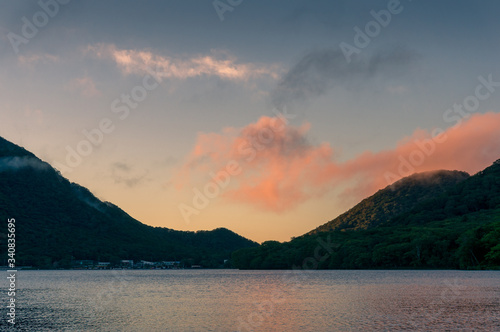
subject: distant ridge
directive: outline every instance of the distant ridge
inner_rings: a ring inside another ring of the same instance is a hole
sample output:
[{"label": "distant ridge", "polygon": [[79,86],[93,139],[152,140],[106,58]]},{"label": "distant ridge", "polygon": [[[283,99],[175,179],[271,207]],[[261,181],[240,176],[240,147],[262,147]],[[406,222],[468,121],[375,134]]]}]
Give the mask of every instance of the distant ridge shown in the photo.
[{"label": "distant ridge", "polygon": [[351,209],[334,219],[306,234],[314,234],[320,232],[332,231],[338,229],[350,230],[361,229],[367,229],[388,221],[399,214],[409,211],[419,203],[444,192],[450,189],[471,176],[467,172],[455,171],[440,170],[413,174],[400,180],[365,199]]}]

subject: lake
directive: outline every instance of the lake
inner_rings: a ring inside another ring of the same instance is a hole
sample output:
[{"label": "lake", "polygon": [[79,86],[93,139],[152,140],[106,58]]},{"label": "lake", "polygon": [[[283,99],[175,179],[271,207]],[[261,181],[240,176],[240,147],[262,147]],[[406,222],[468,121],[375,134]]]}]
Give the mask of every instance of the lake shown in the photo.
[{"label": "lake", "polygon": [[[17,275],[16,320],[16,331],[360,331],[471,330],[500,331],[500,272],[486,271],[251,271],[225,270],[117,270],[83,271],[19,271]],[[9,324],[4,309],[0,327],[6,331]],[[2,303],[7,304],[6,291],[2,291]],[[7,291],[8,285],[4,276],[3,289]]]}]

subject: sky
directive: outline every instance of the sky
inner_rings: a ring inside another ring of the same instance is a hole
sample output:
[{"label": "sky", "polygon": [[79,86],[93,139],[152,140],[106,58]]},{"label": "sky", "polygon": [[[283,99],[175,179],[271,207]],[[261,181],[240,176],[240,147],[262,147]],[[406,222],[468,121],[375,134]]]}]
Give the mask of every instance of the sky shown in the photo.
[{"label": "sky", "polygon": [[461,170],[474,174],[500,158],[500,40],[499,3],[495,1],[259,1],[239,0],[193,1],[95,1],[43,0],[36,1],[4,1],[0,3],[0,136],[21,145],[60,171],[65,177],[90,189],[98,198],[116,204],[133,217],[146,224],[180,230],[203,230],[225,227],[258,242],[269,240],[285,241],[305,233],[330,220],[396,180],[413,173],[438,169]]}]

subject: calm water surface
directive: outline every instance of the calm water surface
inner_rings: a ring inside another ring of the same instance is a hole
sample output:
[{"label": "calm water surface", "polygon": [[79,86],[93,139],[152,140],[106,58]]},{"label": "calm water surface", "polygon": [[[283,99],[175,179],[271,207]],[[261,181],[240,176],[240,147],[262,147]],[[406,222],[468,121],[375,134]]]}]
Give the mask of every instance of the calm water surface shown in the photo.
[{"label": "calm water surface", "polygon": [[[9,329],[4,308],[0,326],[1,330],[32,331],[363,331],[433,331],[437,330],[460,331],[500,331],[500,272],[476,271],[250,271],[225,270],[113,270],[107,271],[18,271],[17,320],[15,329]],[[6,303],[6,292],[2,291],[2,303]],[[3,278],[3,289],[7,289],[6,278]]]}]

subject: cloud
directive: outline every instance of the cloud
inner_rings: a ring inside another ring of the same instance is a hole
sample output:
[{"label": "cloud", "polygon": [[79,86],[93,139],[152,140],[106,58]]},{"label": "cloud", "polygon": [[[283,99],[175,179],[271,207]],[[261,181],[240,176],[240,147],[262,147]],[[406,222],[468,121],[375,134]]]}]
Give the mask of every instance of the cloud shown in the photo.
[{"label": "cloud", "polygon": [[40,53],[42,54],[20,55],[17,57],[18,63],[25,66],[32,66],[40,63],[42,64],[46,64],[59,62],[59,57],[57,56],[45,53]]},{"label": "cloud", "polygon": [[154,71],[159,78],[180,79],[184,80],[189,78],[207,76],[212,76],[227,80],[238,81],[245,81],[252,78],[263,77],[271,77],[277,80],[279,68],[277,65],[265,65],[249,63],[239,63],[235,57],[225,52],[213,50],[210,54],[200,55],[192,57],[173,57],[154,53],[150,50],[118,49],[114,44],[99,44],[88,47],[87,52],[101,58],[111,58],[125,75],[135,74],[142,75]]},{"label": "cloud", "polygon": [[123,162],[116,162],[112,164],[112,167],[118,170],[119,170],[123,171],[128,172],[131,170],[131,167],[127,164]]},{"label": "cloud", "polygon": [[228,163],[235,162],[241,167],[241,173],[231,177],[230,184],[222,192],[222,197],[231,201],[245,203],[270,211],[281,212],[289,210],[314,197],[318,197],[335,188],[347,188],[341,195],[349,195],[354,202],[370,195],[399,179],[412,173],[442,169],[467,171],[472,174],[484,168],[500,157],[500,113],[475,114],[460,125],[449,129],[434,137],[426,130],[418,129],[410,136],[402,139],[395,148],[375,153],[367,151],[352,159],[344,162],[337,162],[334,150],[329,143],[313,144],[306,138],[310,126],[306,123],[300,126],[286,125],[276,118],[262,117],[256,122],[242,128],[226,128],[220,133],[200,133],[194,148],[179,171],[176,187],[181,190],[188,184],[203,190],[204,185],[213,180],[212,176],[227,167]]},{"label": "cloud", "polygon": [[412,135],[401,140],[395,149],[374,154],[367,152],[345,166],[350,170],[344,174],[348,175],[363,171],[370,177],[376,175],[371,182],[364,185],[364,192],[370,193],[390,183],[389,171],[398,178],[409,175],[413,172],[420,172],[440,169],[461,170],[473,174],[488,166],[500,157],[500,113],[489,112],[484,114],[475,114],[461,124],[453,127],[434,137],[427,131],[420,129],[415,130]]},{"label": "cloud", "polygon": [[0,160],[0,172],[12,170],[18,170],[24,168],[30,168],[41,171],[51,169],[50,165],[44,162],[43,162],[36,158],[32,157],[2,157]]},{"label": "cloud", "polygon": [[346,60],[344,55],[340,49],[324,49],[311,51],[302,57],[282,78],[278,85],[273,92],[272,99],[274,106],[280,109],[284,105],[295,101],[304,100],[322,95],[335,86],[349,84],[356,80],[360,81],[382,74],[386,75],[394,73],[396,69],[406,68],[415,62],[419,55],[415,52],[399,46],[375,54],[369,57],[365,58],[358,57],[349,63]]},{"label": "cloud", "polygon": [[[201,174],[216,173],[225,167],[230,160],[236,161],[244,171],[232,181],[237,184],[226,191],[224,196],[234,201],[251,202],[269,210],[282,211],[318,193],[319,184],[317,180],[316,172],[330,163],[332,152],[328,144],[317,146],[311,145],[305,135],[309,128],[308,123],[298,127],[287,126],[279,119],[267,117],[261,117],[257,122],[240,129],[232,128],[225,129],[222,134],[215,133],[199,134],[196,145],[181,170],[181,178],[190,180]],[[178,180],[176,184],[184,184]]]},{"label": "cloud", "polygon": [[126,185],[127,187],[131,188],[135,187],[139,184],[142,183],[145,178],[146,175],[136,176],[127,178],[118,176],[115,175],[114,178],[115,183],[119,184],[122,183]]},{"label": "cloud", "polygon": [[111,177],[115,183],[120,184],[125,184],[126,187],[132,188],[137,186],[145,181],[148,181],[147,176],[147,172],[143,174],[134,174],[132,167],[128,164],[123,162],[116,162],[111,165]]},{"label": "cloud", "polygon": [[93,80],[89,76],[84,76],[84,77],[71,80],[67,86],[67,90],[80,93],[81,95],[89,98],[102,96],[102,93],[97,89]]}]

